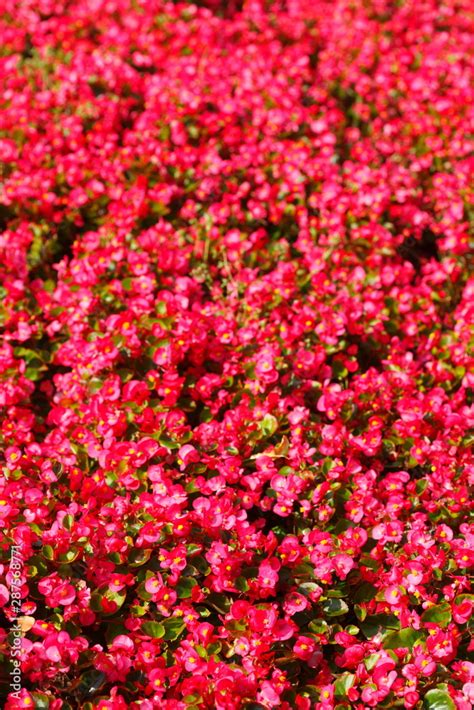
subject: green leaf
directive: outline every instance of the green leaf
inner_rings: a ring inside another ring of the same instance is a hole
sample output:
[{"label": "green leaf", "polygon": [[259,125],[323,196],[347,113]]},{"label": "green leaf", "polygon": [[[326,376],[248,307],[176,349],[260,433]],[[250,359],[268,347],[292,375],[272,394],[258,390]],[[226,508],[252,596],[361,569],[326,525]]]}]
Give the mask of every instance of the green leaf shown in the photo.
[{"label": "green leaf", "polygon": [[239,576],[235,581],[235,585],[238,590],[244,593],[250,589],[249,585],[247,581],[244,576]]},{"label": "green leaf", "polygon": [[348,375],[348,371],[342,362],[336,360],[332,364],[332,368],[333,374],[335,378],[343,378],[347,376]]},{"label": "green leaf", "polygon": [[421,616],[421,620],[425,623],[434,623],[442,627],[446,627],[450,622],[452,617],[451,614],[451,608],[448,602],[444,601],[427,609]]},{"label": "green leaf", "polygon": [[347,596],[347,592],[345,588],[344,589],[336,587],[335,588],[327,590],[326,595],[327,597],[332,599],[333,598],[341,599]]},{"label": "green leaf", "polygon": [[97,670],[86,671],[81,677],[79,685],[78,684],[77,690],[80,697],[86,696],[90,694],[94,694],[98,692],[106,682],[106,674]]},{"label": "green leaf", "polygon": [[21,347],[14,348],[14,353],[15,357],[22,358],[30,365],[41,365],[45,360],[41,356],[39,350],[32,350],[27,348]]},{"label": "green leaf", "polygon": [[416,483],[416,491],[418,495],[420,495],[425,491],[428,486],[428,481],[425,479],[419,479]]},{"label": "green leaf", "polygon": [[315,619],[309,623],[308,627],[310,631],[316,634],[324,634],[328,632],[328,623],[323,619]]},{"label": "green leaf", "polygon": [[306,563],[302,563],[293,568],[293,574],[295,578],[302,577],[314,577],[314,567],[310,564]]},{"label": "green leaf", "polygon": [[357,603],[369,601],[375,597],[377,593],[377,589],[373,585],[368,582],[363,582],[356,590],[353,595],[353,601]]},{"label": "green leaf", "polygon": [[41,379],[42,377],[42,371],[44,371],[44,368],[27,367],[25,371],[25,377],[31,381],[37,381]]},{"label": "green leaf", "polygon": [[351,624],[352,625],[348,625],[345,629],[345,631],[351,635],[356,635],[358,634],[360,630],[359,627]]},{"label": "green leaf", "polygon": [[212,592],[207,595],[206,606],[210,605],[212,607],[222,614],[228,613],[230,609],[231,603],[230,599],[224,594]]},{"label": "green leaf", "polygon": [[260,424],[260,428],[264,436],[270,436],[277,430],[278,426],[278,422],[276,418],[272,415],[267,413],[264,417]]},{"label": "green leaf", "polygon": [[426,710],[456,710],[456,706],[448,691],[440,687],[438,687],[428,691],[423,699],[423,707]]},{"label": "green leaf", "polygon": [[289,451],[290,443],[287,437],[283,436],[280,442],[274,447],[274,451],[275,455],[283,457],[286,457]]},{"label": "green leaf", "polygon": [[191,597],[193,587],[197,584],[196,580],[191,577],[182,577],[178,583],[176,587],[176,591],[179,598],[187,598]]},{"label": "green leaf", "polygon": [[258,569],[260,569],[256,566],[248,566],[250,567],[245,567],[243,571],[243,576],[247,579],[256,578],[258,575]]},{"label": "green leaf", "polygon": [[53,560],[54,558],[54,551],[51,545],[46,545],[42,548],[41,552],[44,557],[48,560]]},{"label": "green leaf", "polygon": [[164,637],[165,633],[165,628],[163,624],[158,622],[152,621],[147,621],[142,624],[141,629],[147,636],[158,639]]},{"label": "green leaf", "polygon": [[373,571],[377,571],[379,567],[379,561],[372,558],[368,555],[363,555],[360,560],[360,565],[361,567],[365,567]]},{"label": "green leaf", "polygon": [[165,435],[160,435],[159,439],[158,440],[160,444],[166,448],[171,450],[178,449],[181,445]]},{"label": "green leaf", "polygon": [[[115,613],[120,609],[124,602],[126,597],[126,591],[115,591],[111,590],[107,587],[104,587],[93,592],[91,596],[91,607],[93,611],[99,612],[107,616]],[[102,599],[106,599],[110,602],[114,602],[115,607],[112,611],[105,612],[102,603]]]},{"label": "green leaf", "polygon": [[50,706],[50,699],[47,695],[42,693],[35,692],[31,694],[34,702],[34,706],[35,710],[47,710]]},{"label": "green leaf", "polygon": [[218,642],[217,643],[213,643],[208,646],[206,650],[206,654],[209,658],[213,655],[218,654],[221,652],[222,648],[222,644]]},{"label": "green leaf", "polygon": [[178,638],[183,631],[185,627],[184,621],[180,618],[173,617],[166,619],[163,623],[165,630],[163,637],[167,640],[174,640]]},{"label": "green leaf", "polygon": [[307,596],[308,596],[312,593],[317,591],[320,587],[314,582],[302,582],[298,587],[298,591],[303,594]]},{"label": "green leaf", "polygon": [[149,559],[151,555],[151,550],[147,549],[132,549],[129,554],[128,559],[129,565],[132,567],[138,567],[146,563]]},{"label": "green leaf", "polygon": [[79,555],[79,549],[76,548],[72,548],[63,554],[59,554],[57,558],[59,562],[66,563],[71,563],[76,560]]},{"label": "green leaf", "polygon": [[326,476],[336,464],[332,459],[328,458],[327,457],[322,465],[322,471]]},{"label": "green leaf", "polygon": [[38,575],[42,577],[48,575],[48,565],[43,558],[39,555],[32,556],[29,561],[29,565],[27,567],[27,573],[29,577],[32,577]]},{"label": "green leaf", "polygon": [[369,657],[364,658],[364,663],[367,670],[370,671],[375,667],[380,658],[380,654],[378,653],[374,653],[367,656]]},{"label": "green leaf", "polygon": [[331,598],[333,599],[328,599],[322,603],[322,607],[325,614],[330,617],[343,615],[349,611],[348,605],[343,600],[339,599]]},{"label": "green leaf", "polygon": [[208,575],[211,569],[206,559],[199,555],[192,558],[193,565],[194,569],[195,567],[196,573],[194,576],[203,575]]},{"label": "green leaf", "polygon": [[417,630],[412,628],[405,628],[398,631],[392,632],[386,635],[382,646],[386,649],[408,648],[411,649],[415,644],[418,641],[424,637],[423,632]]},{"label": "green leaf", "polygon": [[355,679],[355,675],[350,673],[344,673],[340,676],[339,676],[335,683],[335,695],[339,697],[346,697],[348,691],[354,684]]},{"label": "green leaf", "polygon": [[190,555],[194,555],[196,553],[200,552],[202,549],[202,545],[200,545],[191,543],[185,546],[188,554]]},{"label": "green leaf", "polygon": [[397,630],[400,628],[400,623],[395,615],[379,613],[379,614],[368,615],[361,625],[361,629],[366,637],[367,638],[371,638],[377,634],[388,629]]},{"label": "green leaf", "polygon": [[143,582],[137,586],[137,596],[142,600],[147,602],[151,601],[153,595],[146,590],[145,586],[145,582]]}]

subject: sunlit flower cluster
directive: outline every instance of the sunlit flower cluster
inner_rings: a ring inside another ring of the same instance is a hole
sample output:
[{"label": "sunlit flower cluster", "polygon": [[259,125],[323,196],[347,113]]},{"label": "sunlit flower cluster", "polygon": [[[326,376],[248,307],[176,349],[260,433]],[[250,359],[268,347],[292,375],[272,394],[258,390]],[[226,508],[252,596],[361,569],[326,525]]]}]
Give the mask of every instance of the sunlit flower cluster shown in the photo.
[{"label": "sunlit flower cluster", "polygon": [[472,650],[474,534],[469,493],[473,482],[474,286],[472,263],[474,74],[474,19],[471,0],[327,0],[166,2],[162,0],[2,0],[0,16],[0,427],[1,461],[0,656],[8,670],[13,614],[9,562],[11,545],[21,550],[22,691],[14,694],[2,680],[7,709],[97,710],[344,710],[374,708],[469,710],[474,702]]}]

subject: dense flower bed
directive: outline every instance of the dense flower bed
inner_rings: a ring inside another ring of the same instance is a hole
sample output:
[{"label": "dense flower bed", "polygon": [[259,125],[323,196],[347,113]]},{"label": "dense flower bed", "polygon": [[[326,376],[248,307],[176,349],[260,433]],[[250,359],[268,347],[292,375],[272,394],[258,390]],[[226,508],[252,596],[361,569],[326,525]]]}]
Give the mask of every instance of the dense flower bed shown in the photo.
[{"label": "dense flower bed", "polygon": [[[469,485],[473,479],[473,360],[474,280],[470,266],[469,221],[473,211],[473,7],[470,0],[313,0],[177,3],[158,0],[1,0],[0,227],[0,393],[2,464],[0,479],[2,659],[15,656],[12,625],[22,628],[21,692],[12,691],[6,662],[2,685],[7,708],[263,709],[470,708],[474,699],[474,663],[469,661],[469,624],[474,605],[468,574],[474,560],[474,530],[469,521]],[[21,562],[21,610],[13,602],[12,546]]]}]

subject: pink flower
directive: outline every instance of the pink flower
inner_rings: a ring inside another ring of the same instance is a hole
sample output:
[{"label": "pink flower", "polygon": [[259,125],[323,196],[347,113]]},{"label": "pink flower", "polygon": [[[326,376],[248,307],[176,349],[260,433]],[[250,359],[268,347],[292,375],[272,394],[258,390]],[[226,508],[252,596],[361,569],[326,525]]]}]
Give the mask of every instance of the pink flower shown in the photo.
[{"label": "pink flower", "polygon": [[296,613],[303,611],[308,607],[308,603],[307,598],[303,595],[296,592],[292,592],[286,596],[283,606],[285,612],[291,616]]},{"label": "pink flower", "polygon": [[472,616],[474,605],[474,600],[466,598],[459,603],[454,602],[452,608],[452,612],[453,620],[457,623],[462,624],[467,623]]},{"label": "pink flower", "polygon": [[428,677],[432,675],[436,670],[436,663],[430,655],[431,654],[424,653],[420,647],[415,646],[414,651],[414,664],[417,670],[419,675]]},{"label": "pink flower", "polygon": [[278,572],[281,566],[281,564],[279,560],[275,558],[271,558],[266,560],[260,564],[258,576],[258,582],[262,589],[274,590],[279,578]]},{"label": "pink flower", "polygon": [[9,592],[8,588],[4,585],[0,583],[0,607],[1,607],[5,606],[8,602],[9,598]]},{"label": "pink flower", "polygon": [[401,2],[202,0],[198,3],[115,0],[5,0],[1,23],[0,186],[0,519],[6,542],[0,567],[1,645],[31,692],[9,693],[8,708],[93,703],[100,710],[183,710],[186,705],[231,710],[254,705],[292,709],[419,707],[445,691],[460,710],[472,707],[474,679],[467,628],[474,606],[469,572],[474,560],[474,534],[468,519],[474,468],[469,444],[474,422],[472,348],[474,280],[469,268],[472,206],[472,42],[468,0]]},{"label": "pink flower", "polygon": [[50,607],[55,607],[59,605],[67,606],[72,604],[76,598],[76,590],[74,586],[65,580],[60,579],[56,573],[48,577],[41,580],[38,586],[39,591],[45,595],[47,603]]},{"label": "pink flower", "polygon": [[392,606],[398,606],[403,596],[403,593],[398,586],[393,585],[388,587],[384,590],[384,595],[386,602]]},{"label": "pink flower", "polygon": [[337,576],[341,579],[345,579],[350,571],[355,567],[355,561],[348,555],[343,553],[339,553],[332,557],[331,561],[334,566],[335,571]]},{"label": "pink flower", "polygon": [[149,594],[156,595],[162,589],[163,585],[163,581],[161,575],[157,575],[149,578],[145,581],[145,589]]},{"label": "pink flower", "polygon": [[179,449],[178,454],[177,461],[181,471],[185,470],[188,465],[199,460],[199,454],[195,448],[191,445],[187,444]]}]

